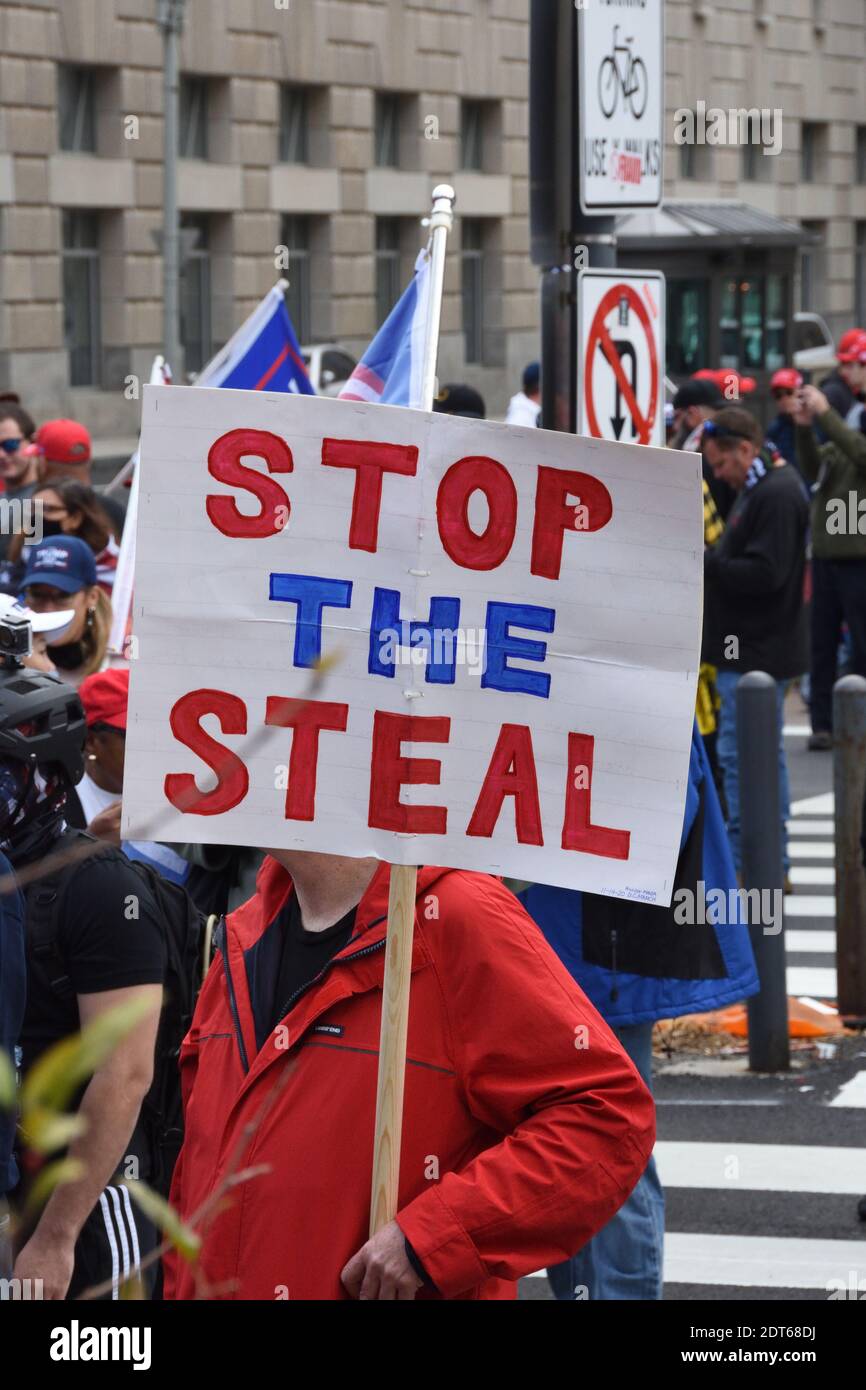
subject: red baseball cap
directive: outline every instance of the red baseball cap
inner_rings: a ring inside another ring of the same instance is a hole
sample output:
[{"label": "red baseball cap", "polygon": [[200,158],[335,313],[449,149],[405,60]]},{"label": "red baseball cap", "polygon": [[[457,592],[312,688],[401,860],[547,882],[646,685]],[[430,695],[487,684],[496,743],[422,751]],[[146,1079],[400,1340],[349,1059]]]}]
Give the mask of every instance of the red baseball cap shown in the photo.
[{"label": "red baseball cap", "polygon": [[76,421],[65,419],[58,419],[45,422],[40,426],[35,437],[35,441],[47,461],[70,465],[83,465],[91,460],[91,438],[87,429]]},{"label": "red baseball cap", "polygon": [[771,378],[770,383],[771,391],[777,388],[795,390],[803,385],[803,377],[796,369],[787,367],[776,371]]},{"label": "red baseball cap", "polygon": [[866,330],[859,328],[852,328],[843,333],[839,340],[837,348],[837,360],[844,362],[854,362],[866,360]]},{"label": "red baseball cap", "polygon": [[89,676],[82,683],[78,691],[85,713],[87,728],[100,724],[106,724],[112,728],[125,731],[127,727],[127,714],[129,683],[129,670],[125,668],[112,668]]}]

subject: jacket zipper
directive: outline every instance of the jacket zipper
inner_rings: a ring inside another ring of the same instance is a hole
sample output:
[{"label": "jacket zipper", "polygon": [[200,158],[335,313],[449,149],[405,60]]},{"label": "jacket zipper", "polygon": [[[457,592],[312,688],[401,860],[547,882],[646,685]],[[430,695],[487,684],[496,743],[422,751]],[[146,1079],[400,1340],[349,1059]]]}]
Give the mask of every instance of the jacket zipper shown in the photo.
[{"label": "jacket zipper", "polygon": [[227,934],[223,923],[223,935],[217,947],[222,953],[228,989],[230,1007],[243,1068],[245,1073],[249,1073],[249,1062],[242,1034],[233,981],[228,955]]},{"label": "jacket zipper", "polygon": [[[280,1017],[284,1017],[297,999],[315,984],[319,982],[334,964],[348,963],[384,948],[387,940],[384,936],[380,941],[356,951],[352,955],[330,960],[319,974],[295,991],[281,1009]],[[230,1006],[243,1067],[245,1073],[249,1073],[250,1067],[241,1029],[233,981],[228,959],[227,941],[225,932],[218,946],[223,956],[224,966],[228,988]],[[369,924],[368,930],[376,926],[385,919],[384,915]]]},{"label": "jacket zipper", "polygon": [[611,1002],[617,1002],[619,993],[617,982],[616,946],[617,942],[617,932],[614,927],[611,931],[611,943],[612,971],[611,992],[610,996]]}]

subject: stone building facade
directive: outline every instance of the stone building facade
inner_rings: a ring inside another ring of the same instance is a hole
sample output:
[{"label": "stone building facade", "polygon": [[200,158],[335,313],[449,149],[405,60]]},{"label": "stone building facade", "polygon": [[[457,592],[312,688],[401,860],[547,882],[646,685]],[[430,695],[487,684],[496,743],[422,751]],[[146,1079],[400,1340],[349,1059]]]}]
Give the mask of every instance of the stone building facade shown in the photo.
[{"label": "stone building facade", "polygon": [[[280,247],[289,247],[290,306],[303,341],[340,343],[356,354],[369,342],[387,304],[407,281],[424,233],[419,224],[436,181],[454,181],[459,206],[446,277],[440,379],[469,379],[485,393],[491,413],[501,412],[525,362],[538,353],[538,276],[528,257],[528,0],[188,0],[182,45],[180,201],[188,251],[183,288],[185,364],[194,369],[219,346],[281,273]],[[37,414],[71,414],[86,421],[97,436],[134,436],[139,405],[123,393],[129,375],[146,376],[161,339],[161,261],[158,250],[162,189],[162,41],[152,0],[0,0],[0,386],[18,390]],[[839,328],[866,311],[866,11],[862,0],[667,0],[667,195],[674,199],[733,199],[816,228],[823,243],[807,260],[802,296]],[[737,148],[684,152],[673,144],[674,111],[704,98],[708,104],[782,107],[785,147],[776,158],[749,159]]]}]

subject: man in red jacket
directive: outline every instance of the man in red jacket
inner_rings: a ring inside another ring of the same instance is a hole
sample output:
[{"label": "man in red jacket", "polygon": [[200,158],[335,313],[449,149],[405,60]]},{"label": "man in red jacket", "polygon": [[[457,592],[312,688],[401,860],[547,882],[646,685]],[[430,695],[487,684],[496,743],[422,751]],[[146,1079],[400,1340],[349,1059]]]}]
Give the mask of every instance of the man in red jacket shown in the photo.
[{"label": "man in red jacket", "polygon": [[639,1180],[653,1147],[654,1115],[651,1097],[619,1044],[508,889],[487,875],[426,867],[418,875],[397,1219],[368,1240],[373,1142],[389,869],[378,861],[274,850],[260,871],[255,897],[228,917],[181,1056],[187,1129],[172,1188],[172,1204],[203,1239],[194,1265],[174,1253],[166,1261],[166,1297],[258,1299],[513,1299],[516,1278],[571,1256],[609,1220]]}]

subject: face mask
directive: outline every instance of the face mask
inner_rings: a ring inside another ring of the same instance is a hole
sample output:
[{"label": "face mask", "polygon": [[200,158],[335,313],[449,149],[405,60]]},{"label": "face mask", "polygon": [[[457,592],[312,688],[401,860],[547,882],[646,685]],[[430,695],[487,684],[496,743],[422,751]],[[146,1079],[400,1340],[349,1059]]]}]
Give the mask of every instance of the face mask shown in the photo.
[{"label": "face mask", "polygon": [[62,534],[62,526],[59,521],[51,519],[43,519],[42,530],[43,537],[52,537]]},{"label": "face mask", "polygon": [[24,801],[30,780],[29,769],[24,763],[13,760],[0,763],[0,838],[5,840]]}]

